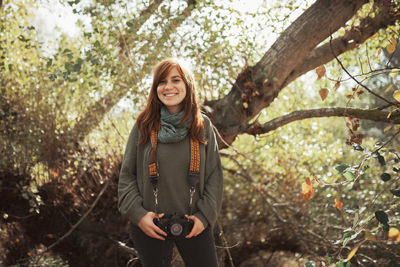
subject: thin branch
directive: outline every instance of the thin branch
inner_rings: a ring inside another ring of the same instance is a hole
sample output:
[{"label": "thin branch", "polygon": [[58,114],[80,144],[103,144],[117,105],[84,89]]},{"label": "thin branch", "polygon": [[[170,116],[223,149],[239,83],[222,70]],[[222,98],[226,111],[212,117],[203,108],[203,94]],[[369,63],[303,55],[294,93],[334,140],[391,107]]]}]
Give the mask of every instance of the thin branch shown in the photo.
[{"label": "thin branch", "polygon": [[369,92],[371,94],[389,104],[396,106],[399,106],[395,103],[390,101],[385,98],[374,92],[366,86],[359,81],[344,67],[343,63],[339,60],[334,51],[332,45],[332,35],[330,38],[330,43],[331,51],[333,55],[341,67],[347,74],[349,76],[359,85]]},{"label": "thin branch", "polygon": [[99,201],[101,197],[102,196],[109,185],[110,181],[108,178],[107,181],[103,188],[98,195],[87,212],[78,220],[78,222],[73,225],[67,233],[66,233],[55,242],[42,251],[38,254],[32,255],[33,256],[27,258],[21,259],[21,261],[25,261],[33,257],[41,256],[45,253],[49,251],[68,237],[82,222],[92,211]]},{"label": "thin branch", "polygon": [[314,109],[294,111],[289,114],[279,117],[273,119],[261,125],[258,121],[244,127],[241,132],[253,135],[257,135],[267,133],[292,122],[295,121],[312,118],[331,117],[350,117],[355,118],[389,123],[394,124],[400,123],[400,112],[392,113],[388,119],[389,112],[379,110],[378,108],[374,109],[362,109],[352,108],[335,107],[329,108]]}]

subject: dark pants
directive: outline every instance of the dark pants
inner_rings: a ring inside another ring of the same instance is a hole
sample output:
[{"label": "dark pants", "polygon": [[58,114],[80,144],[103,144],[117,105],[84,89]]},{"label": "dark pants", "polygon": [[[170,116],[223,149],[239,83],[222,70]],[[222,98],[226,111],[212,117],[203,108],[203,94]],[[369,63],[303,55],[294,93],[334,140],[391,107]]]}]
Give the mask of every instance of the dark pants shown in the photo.
[{"label": "dark pants", "polygon": [[177,238],[167,237],[165,241],[153,238],[148,236],[137,226],[131,223],[131,237],[135,247],[139,254],[141,262],[144,267],[167,267],[171,266],[173,246],[175,244],[184,262],[187,267],[217,267],[218,263],[214,241],[210,228],[208,226],[200,235],[188,239],[183,237]]}]

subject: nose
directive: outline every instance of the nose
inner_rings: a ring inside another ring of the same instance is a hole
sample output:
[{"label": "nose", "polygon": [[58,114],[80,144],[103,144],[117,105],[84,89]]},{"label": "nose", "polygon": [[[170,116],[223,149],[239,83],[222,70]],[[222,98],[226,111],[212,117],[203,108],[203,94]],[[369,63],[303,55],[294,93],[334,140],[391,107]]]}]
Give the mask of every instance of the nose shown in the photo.
[{"label": "nose", "polygon": [[172,88],[172,84],[168,81],[167,83],[166,81],[165,88],[165,89],[169,89]]}]

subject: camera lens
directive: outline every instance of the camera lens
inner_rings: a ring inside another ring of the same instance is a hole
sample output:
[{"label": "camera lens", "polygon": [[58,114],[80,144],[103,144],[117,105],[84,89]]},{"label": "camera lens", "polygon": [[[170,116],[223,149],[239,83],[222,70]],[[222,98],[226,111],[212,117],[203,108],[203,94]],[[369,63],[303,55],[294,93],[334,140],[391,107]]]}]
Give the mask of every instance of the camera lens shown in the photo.
[{"label": "camera lens", "polygon": [[182,225],[178,223],[175,223],[171,225],[170,230],[173,235],[178,236],[182,233],[183,229]]}]

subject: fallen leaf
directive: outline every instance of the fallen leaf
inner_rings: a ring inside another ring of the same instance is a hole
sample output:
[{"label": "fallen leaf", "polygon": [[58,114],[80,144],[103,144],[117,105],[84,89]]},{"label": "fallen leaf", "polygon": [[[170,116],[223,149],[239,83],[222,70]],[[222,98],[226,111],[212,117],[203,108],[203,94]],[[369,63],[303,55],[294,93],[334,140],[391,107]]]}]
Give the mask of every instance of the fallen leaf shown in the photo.
[{"label": "fallen leaf", "polygon": [[328,95],[329,91],[327,88],[323,88],[319,90],[319,94],[323,102],[325,100]]},{"label": "fallen leaf", "polygon": [[243,106],[246,110],[248,107],[248,103],[247,102],[243,102]]},{"label": "fallen leaf", "polygon": [[377,56],[379,56],[381,54],[382,50],[380,47],[377,52]]},{"label": "fallen leaf", "polygon": [[316,68],[316,72],[318,76],[317,80],[321,79],[325,74],[326,73],[326,69],[324,65],[322,65]]},{"label": "fallen leaf", "polygon": [[335,199],[335,205],[338,210],[341,211],[343,206],[343,202],[339,201],[336,197]]},{"label": "fallen leaf", "polygon": [[354,247],[348,255],[346,259],[346,261],[348,261],[354,256],[361,245],[366,241],[368,240],[364,240],[362,241]]}]

